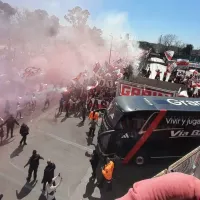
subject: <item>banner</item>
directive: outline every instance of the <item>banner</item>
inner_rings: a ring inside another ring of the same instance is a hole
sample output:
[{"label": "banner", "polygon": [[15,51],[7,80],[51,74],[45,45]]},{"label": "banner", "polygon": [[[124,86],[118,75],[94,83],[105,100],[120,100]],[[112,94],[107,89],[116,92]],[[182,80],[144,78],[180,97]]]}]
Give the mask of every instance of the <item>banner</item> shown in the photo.
[{"label": "banner", "polygon": [[112,80],[107,80],[106,85],[108,88],[112,88],[114,85],[114,81]]},{"label": "banner", "polygon": [[101,79],[99,83],[100,88],[101,87],[104,87],[106,83],[106,80],[105,79]]},{"label": "banner", "polygon": [[119,94],[121,96],[174,96],[174,91],[165,91],[161,89],[157,88],[151,89],[153,88],[147,87],[149,86],[144,87],[140,88],[142,87],[133,86],[128,84],[124,84],[120,83],[119,85],[120,89]]},{"label": "banner", "polygon": [[21,76],[23,78],[29,78],[37,75],[41,73],[42,71],[40,68],[36,67],[28,67],[25,69],[24,70]]}]

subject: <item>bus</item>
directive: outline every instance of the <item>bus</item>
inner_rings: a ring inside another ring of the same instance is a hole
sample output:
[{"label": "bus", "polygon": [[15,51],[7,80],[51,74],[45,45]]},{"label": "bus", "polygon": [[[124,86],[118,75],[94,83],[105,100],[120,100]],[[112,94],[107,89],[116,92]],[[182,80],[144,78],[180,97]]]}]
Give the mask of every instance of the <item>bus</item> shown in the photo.
[{"label": "bus", "polygon": [[110,104],[108,108],[104,112],[97,139],[98,143],[96,147],[101,157],[109,157],[116,156],[122,159],[125,164],[129,163],[130,161],[134,161],[137,165],[142,165],[151,159],[180,158],[195,148],[200,145],[200,99],[191,98],[171,97],[138,96],[137,96],[117,96]]}]

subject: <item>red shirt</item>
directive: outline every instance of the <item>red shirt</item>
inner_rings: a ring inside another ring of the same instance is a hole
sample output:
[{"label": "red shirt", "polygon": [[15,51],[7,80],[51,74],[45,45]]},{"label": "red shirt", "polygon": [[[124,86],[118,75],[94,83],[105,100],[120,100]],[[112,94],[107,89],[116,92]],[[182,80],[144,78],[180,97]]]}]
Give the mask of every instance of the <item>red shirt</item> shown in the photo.
[{"label": "red shirt", "polygon": [[128,193],[123,197],[117,200],[199,200],[200,198],[200,180],[192,176],[181,173],[177,173],[173,172],[175,173],[170,173],[159,177],[143,180],[134,184],[132,189],[129,189]]}]

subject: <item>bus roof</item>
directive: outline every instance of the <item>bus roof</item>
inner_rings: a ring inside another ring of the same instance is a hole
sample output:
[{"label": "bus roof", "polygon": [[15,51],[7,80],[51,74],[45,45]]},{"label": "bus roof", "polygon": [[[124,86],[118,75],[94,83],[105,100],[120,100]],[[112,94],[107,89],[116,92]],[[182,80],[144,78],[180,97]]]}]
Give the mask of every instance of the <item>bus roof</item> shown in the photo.
[{"label": "bus roof", "polygon": [[120,108],[123,112],[143,111],[155,111],[165,109],[163,110],[172,111],[177,111],[196,112],[200,112],[200,98],[195,98],[167,97],[163,97],[143,96],[119,96],[115,98],[116,102]]}]

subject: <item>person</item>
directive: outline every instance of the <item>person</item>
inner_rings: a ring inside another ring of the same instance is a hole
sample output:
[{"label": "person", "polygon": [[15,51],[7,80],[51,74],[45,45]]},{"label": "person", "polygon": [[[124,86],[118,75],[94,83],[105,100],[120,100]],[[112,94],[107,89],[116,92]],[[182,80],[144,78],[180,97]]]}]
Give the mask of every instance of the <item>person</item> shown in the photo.
[{"label": "person", "polygon": [[98,113],[99,112],[91,111],[89,115],[89,119],[91,120],[95,120],[98,121],[98,116],[99,118]]},{"label": "person", "polygon": [[[47,164],[47,165],[44,170],[44,173],[43,178],[41,183],[43,184],[43,191],[44,193],[46,188],[46,184],[49,180],[51,181],[54,177],[54,173],[56,166],[54,163],[52,163],[50,159],[48,159]],[[53,182],[54,187],[55,186],[55,182]]]},{"label": "person", "polygon": [[[60,177],[60,173],[59,174],[59,175],[53,178],[54,179],[48,181],[46,185],[47,195],[47,200],[56,200],[55,197],[55,193],[57,188],[58,188],[62,181],[62,177]],[[54,186],[53,184],[56,180],[56,178],[57,180],[59,176],[60,178],[60,180],[57,184],[57,185]]]},{"label": "person", "polygon": [[3,196],[3,194],[0,194],[0,200],[2,200]]},{"label": "person", "polygon": [[2,145],[4,134],[4,132],[3,127],[0,127],[0,141]]},{"label": "person", "polygon": [[34,181],[36,181],[37,177],[37,173],[39,165],[39,161],[40,159],[44,160],[44,158],[39,155],[36,150],[33,150],[32,156],[30,157],[27,163],[24,167],[24,168],[29,165],[28,175],[27,180],[27,182],[30,182],[32,175],[33,171],[34,173]]},{"label": "person", "polygon": [[35,110],[36,106],[36,97],[34,93],[33,92],[31,99],[31,111],[33,112]]},{"label": "person", "polygon": [[158,68],[156,71],[156,75],[155,78],[156,80],[160,80],[160,76],[161,72]]},{"label": "person", "polygon": [[[4,131],[3,127],[0,127],[0,137],[1,143],[2,145],[4,135]],[[0,116],[0,122],[3,123],[4,121]]]},{"label": "person", "polygon": [[9,136],[9,132],[11,132],[11,137],[13,137],[13,133],[14,127],[15,124],[19,125],[19,124],[13,116],[14,115],[10,115],[8,119],[0,126],[1,127],[6,124],[7,130],[7,139]]},{"label": "person", "polygon": [[64,103],[64,98],[62,97],[59,102],[59,113],[60,115],[63,111]]},{"label": "person", "polygon": [[99,157],[96,150],[94,150],[91,158],[90,161],[92,169],[92,178],[95,178],[96,176],[96,170],[98,166],[99,162]]},{"label": "person", "polygon": [[9,115],[11,106],[10,107],[10,103],[9,100],[6,100],[5,107],[5,114],[8,115]]},{"label": "person", "polygon": [[22,138],[20,142],[20,146],[21,146],[23,142],[23,145],[27,145],[26,141],[27,137],[27,136],[29,133],[29,127],[24,123],[23,123],[20,128],[20,133],[22,137]]},{"label": "person", "polygon": [[166,81],[167,76],[168,72],[169,71],[165,71],[163,77],[163,81]]},{"label": "person", "polygon": [[151,70],[149,66],[148,72],[147,70],[146,78],[149,78],[151,74]]},{"label": "person", "polygon": [[49,94],[47,94],[46,97],[44,105],[44,110],[49,108],[50,103]]},{"label": "person", "polygon": [[144,180],[137,182],[133,185],[133,188],[129,189],[128,193],[126,194],[122,197],[117,200],[142,200],[144,199],[153,200],[157,199],[162,200],[187,200],[192,200],[196,199],[196,200],[200,199],[200,180],[194,176],[181,173],[177,172],[173,172],[162,176]]},{"label": "person", "polygon": [[19,102],[18,104],[17,102],[17,108],[16,119],[17,119],[19,115],[20,119],[22,119],[22,109]]},{"label": "person", "polygon": [[69,117],[69,113],[70,105],[69,101],[66,101],[65,104],[65,112],[66,110],[65,118]]},{"label": "person", "polygon": [[82,123],[84,123],[86,118],[87,109],[85,105],[83,105],[82,108],[81,112],[82,116]]},{"label": "person", "polygon": [[88,124],[91,125],[89,129],[89,133],[88,136],[94,138],[95,133],[94,135],[96,129],[97,123],[94,119]]},{"label": "person", "polygon": [[102,177],[97,185],[101,188],[102,187],[104,182],[106,181],[107,185],[108,183],[108,188],[106,189],[111,190],[112,188],[112,180],[114,168],[114,162],[112,161],[108,158],[107,159],[107,163],[102,169]]}]

